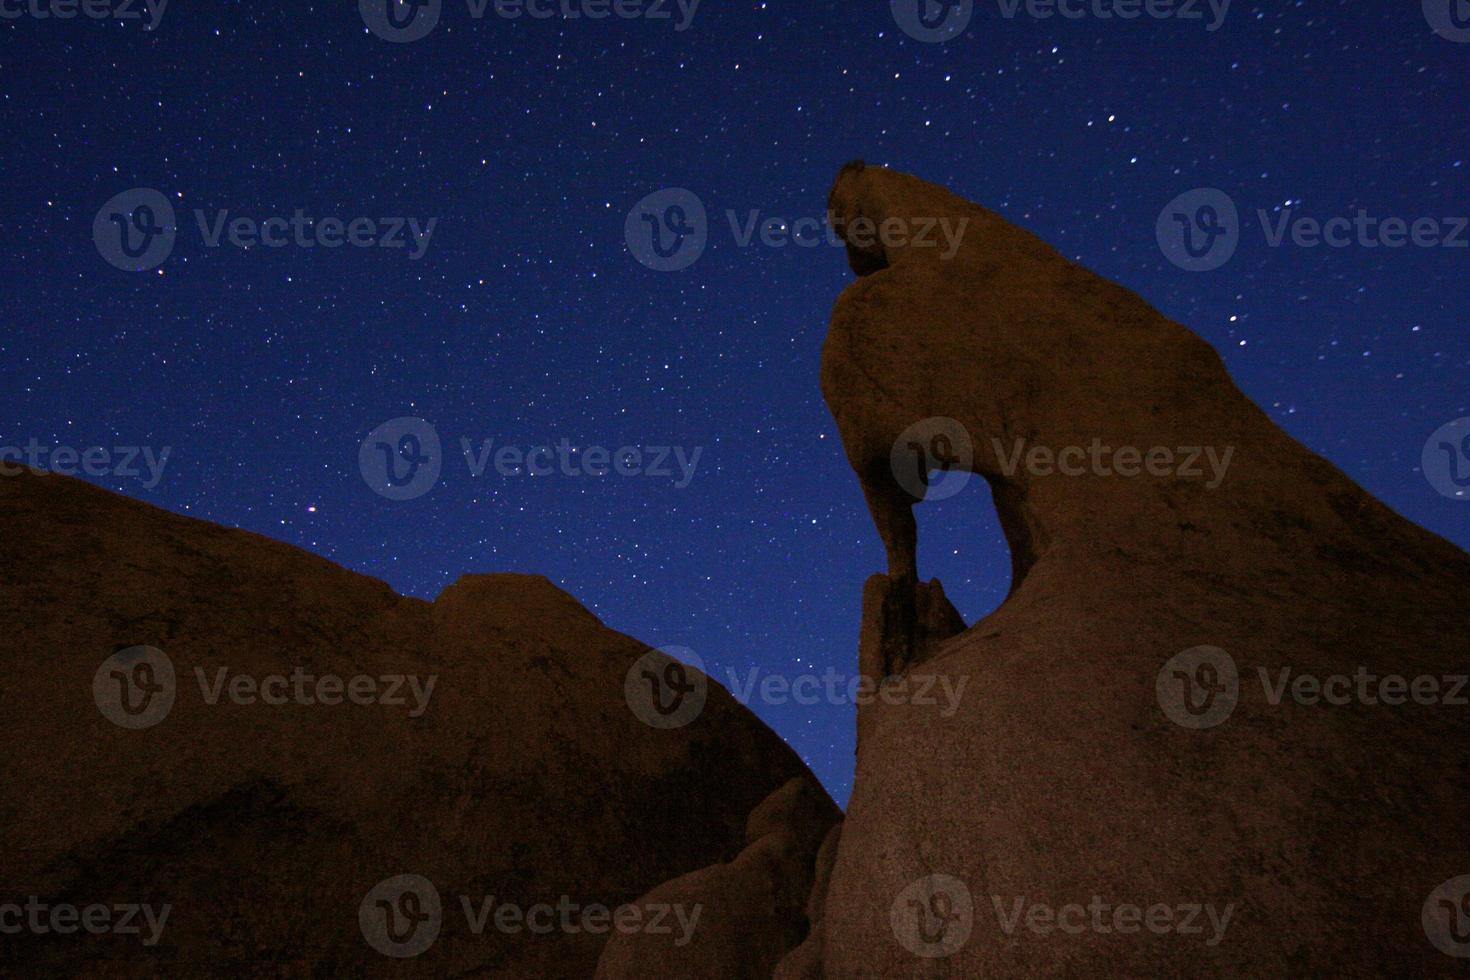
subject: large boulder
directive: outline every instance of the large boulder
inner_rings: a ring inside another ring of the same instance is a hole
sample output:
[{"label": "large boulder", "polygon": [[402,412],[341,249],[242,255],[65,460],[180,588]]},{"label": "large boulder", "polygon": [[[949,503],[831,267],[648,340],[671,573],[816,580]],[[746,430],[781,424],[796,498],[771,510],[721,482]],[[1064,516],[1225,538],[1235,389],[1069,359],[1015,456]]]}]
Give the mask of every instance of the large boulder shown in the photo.
[{"label": "large boulder", "polygon": [[[5,748],[0,761],[0,925],[14,925],[3,907],[35,905],[41,926],[0,937],[0,971],[8,975],[401,975],[590,976],[612,927],[607,915],[660,883],[740,854],[750,811],[790,779],[811,776],[789,747],[723,690],[690,668],[683,680],[705,687],[703,710],[667,718],[638,699],[646,673],[661,678],[671,662],[609,628],[544,578],[516,575],[465,576],[431,602],[399,596],[382,583],[267,538],[174,515],[66,477],[30,473],[0,479],[0,517],[8,558],[0,570]],[[147,906],[162,928],[155,944],[144,915],[141,932],[92,934],[62,913],[60,935],[49,917],[56,906]]]},{"label": "large boulder", "polygon": [[[920,684],[966,690],[957,712],[912,699],[879,700],[864,708],[856,779],[821,917],[821,975],[831,978],[913,976],[1366,976],[1462,974],[1470,943],[1470,878],[1470,765],[1464,615],[1470,604],[1470,557],[1395,514],[1281,430],[1238,390],[1210,345],[1130,292],[1073,263],[1033,235],[940,187],[903,173],[854,163],[841,172],[830,195],[835,228],[848,239],[857,278],[837,300],[823,354],[822,387],[888,553],[887,577],[869,585],[863,660]],[[1013,559],[1012,592],[997,610],[955,637],[933,587],[919,585],[912,507],[926,492],[904,460],[916,448],[948,496],[968,474],[987,480]],[[931,227],[938,218],[965,230],[956,254],[893,237],[874,244],[872,226]]]},{"label": "large boulder", "polygon": [[733,861],[712,865],[660,885],[633,905],[647,910],[643,920],[659,915],[680,926],[667,932],[630,931],[613,936],[604,947],[595,980],[644,980],[653,976],[687,980],[769,980],[784,957],[809,938],[814,918],[813,895],[821,845],[841,816],[824,792],[806,779],[792,779],[759,806],[747,821],[747,846]]}]

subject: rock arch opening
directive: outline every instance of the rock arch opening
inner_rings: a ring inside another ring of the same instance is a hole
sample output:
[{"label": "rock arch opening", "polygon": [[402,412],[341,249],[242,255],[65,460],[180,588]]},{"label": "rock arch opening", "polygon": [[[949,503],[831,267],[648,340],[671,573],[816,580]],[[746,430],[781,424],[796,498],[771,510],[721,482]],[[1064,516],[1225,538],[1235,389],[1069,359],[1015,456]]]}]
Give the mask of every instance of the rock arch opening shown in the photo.
[{"label": "rock arch opening", "polygon": [[917,529],[919,580],[941,579],[946,594],[967,625],[972,625],[999,607],[1011,592],[1016,572],[1012,552],[987,479],[972,473],[957,492],[939,499],[928,499],[915,504],[913,511]]}]

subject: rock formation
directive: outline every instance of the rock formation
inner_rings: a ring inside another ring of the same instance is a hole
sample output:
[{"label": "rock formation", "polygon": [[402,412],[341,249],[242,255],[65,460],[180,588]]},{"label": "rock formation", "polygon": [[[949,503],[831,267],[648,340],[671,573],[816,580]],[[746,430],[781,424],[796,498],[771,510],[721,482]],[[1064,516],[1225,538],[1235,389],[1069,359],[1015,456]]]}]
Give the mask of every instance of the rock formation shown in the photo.
[{"label": "rock formation", "polygon": [[597,980],[644,980],[653,976],[690,980],[768,980],[783,957],[809,937],[810,922],[820,918],[819,910],[809,905],[819,848],[839,816],[823,792],[805,779],[795,778],[781,788],[752,813],[747,824],[747,847],[732,861],[696,871],[658,887],[633,904],[642,907],[700,910],[697,926],[681,933],[631,933],[612,936],[603,951],[596,975]]},{"label": "rock formation", "polygon": [[[1468,671],[1463,619],[1470,602],[1470,557],[1400,517],[1282,431],[1234,386],[1213,348],[1127,290],[1071,262],[1033,235],[942,188],[896,171],[852,164],[835,181],[830,205],[859,277],[838,298],[822,356],[822,388],[888,554],[888,568],[866,590],[862,661],[919,681],[969,681],[960,709],[947,718],[931,704],[876,702],[864,710],[855,785],[819,918],[820,964],[808,943],[781,967],[803,977],[1447,975],[1465,968],[1429,938],[1436,929],[1470,944],[1470,899],[1432,892],[1470,869],[1470,711],[1454,678]],[[1013,558],[1012,591],[1001,607],[959,635],[936,586],[918,584],[913,490],[895,465],[895,447],[917,428],[936,430],[934,479],[974,474],[988,482]],[[872,226],[920,227],[968,221],[957,254],[911,242],[873,243]],[[1403,695],[1415,678],[1433,704]]]},{"label": "rock formation", "polygon": [[772,980],[821,980],[821,954],[823,939],[822,917],[832,869],[841,837],[841,823],[832,827],[817,853],[811,889],[808,894],[805,910],[809,933],[803,942],[780,961]]},{"label": "rock formation", "polygon": [[[8,975],[439,975],[748,978],[1461,975],[1470,952],[1470,708],[1462,617],[1470,602],[1470,556],[1394,514],[1278,428],[1233,385],[1216,353],[1196,335],[992,213],[910,175],[854,163],[840,172],[829,201],[857,278],[838,299],[823,354],[821,383],[888,558],[863,589],[858,666],[884,693],[860,710],[856,787],[844,819],[787,747],[717,685],[648,656],[542,578],[469,575],[426,603],[278,542],[166,513],[58,475],[0,478],[0,514],[11,556],[0,571],[6,646],[0,704],[10,737],[0,761],[0,931],[16,909],[169,907],[157,944],[113,931],[0,937],[0,971]],[[937,582],[919,580],[915,504],[962,492],[970,476],[987,482],[1013,557],[1012,591],[999,609],[967,628]],[[684,695],[639,720],[627,693],[662,676],[704,687],[707,701],[688,724],[665,725]],[[616,930],[606,914],[619,908],[664,930]],[[963,235],[954,253],[921,231],[943,221]]]},{"label": "rock formation", "polygon": [[[5,647],[0,702],[8,739],[0,763],[0,906],[170,905],[161,936],[86,933],[0,936],[0,974],[42,976],[236,975],[590,977],[610,929],[536,932],[530,919],[502,932],[493,916],[505,904],[618,908],[663,882],[742,854],[751,809],[799,777],[810,820],[837,812],[792,751],[716,684],[708,684],[705,708],[685,727],[657,729],[641,722],[625,701],[624,678],[648,648],[608,628],[541,577],[467,575],[430,602],[399,596],[382,583],[266,538],[167,513],[63,476],[28,474],[0,479],[0,518],[9,557],[0,572]],[[372,928],[392,939],[433,940],[413,958],[384,955],[367,941]],[[110,670],[141,682],[128,697],[123,728],[101,710],[119,681]],[[374,889],[399,875],[419,875],[434,895]],[[168,665],[137,653],[106,669],[114,651],[142,646],[162,651]],[[413,915],[428,915],[435,895],[440,907],[437,935],[417,931]],[[382,677],[417,678],[417,697],[406,682],[391,697]],[[139,691],[163,688],[172,669],[171,706]],[[477,935],[461,901],[487,920]]]}]

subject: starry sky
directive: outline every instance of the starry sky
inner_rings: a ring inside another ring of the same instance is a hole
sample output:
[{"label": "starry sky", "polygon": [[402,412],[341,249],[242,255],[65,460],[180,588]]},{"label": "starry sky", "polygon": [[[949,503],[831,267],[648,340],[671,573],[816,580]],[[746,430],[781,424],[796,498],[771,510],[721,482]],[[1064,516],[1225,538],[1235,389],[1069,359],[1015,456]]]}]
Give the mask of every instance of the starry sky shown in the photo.
[{"label": "starry sky", "polygon": [[[38,18],[11,0],[0,24],[0,108],[5,120],[0,444],[171,448],[161,481],[106,473],[93,481],[170,510],[280,538],[428,599],[466,571],[545,573],[621,632],[695,651],[716,679],[854,670],[861,583],[884,558],[818,389],[819,353],[833,299],[852,278],[840,248],[740,246],[726,218],[820,219],[836,168],[853,157],[912,171],[994,209],[1193,328],[1221,350],[1236,381],[1286,429],[1400,512],[1465,546],[1470,505],[1438,493],[1420,471],[1421,449],[1435,428],[1470,413],[1465,295],[1470,249],[1270,246],[1254,215],[1452,217],[1470,212],[1469,46],[1436,32],[1418,2],[1235,2],[1217,31],[1198,20],[1007,17],[999,0],[977,2],[965,31],[943,44],[910,37],[885,0],[708,0],[681,32],[673,20],[472,17],[464,0],[445,0],[437,26],[419,41],[392,44],[371,32],[352,2],[170,4],[152,32],[138,21]],[[939,577],[967,620],[994,609],[1008,589],[1008,556],[983,485],[920,509],[920,574]],[[460,439],[479,445],[676,446],[703,450],[687,487],[673,477],[473,476],[460,456]],[[209,215],[438,219],[423,255],[385,247],[210,247],[193,211]],[[1161,208],[1199,186],[1225,190],[1243,214],[1238,252],[1218,270],[1190,273],[1170,262],[1154,236]],[[443,475],[427,494],[398,502],[373,493],[359,469],[359,445],[380,423],[405,415],[430,421],[445,445]],[[663,273],[636,261],[624,236],[630,208],[665,187],[691,190],[708,211],[708,249],[691,267]],[[178,236],[161,266],[135,273],[109,265],[93,237],[99,208],[130,188],[157,189],[178,212]],[[753,704],[842,801],[851,789],[854,717],[849,705]]]}]

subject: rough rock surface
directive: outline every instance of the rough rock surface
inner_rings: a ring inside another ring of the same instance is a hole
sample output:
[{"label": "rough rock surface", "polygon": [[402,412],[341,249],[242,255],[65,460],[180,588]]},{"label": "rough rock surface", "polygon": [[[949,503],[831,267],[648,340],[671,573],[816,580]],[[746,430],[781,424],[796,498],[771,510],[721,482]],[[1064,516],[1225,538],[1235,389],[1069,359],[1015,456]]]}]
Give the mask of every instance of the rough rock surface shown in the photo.
[{"label": "rough rock surface", "polygon": [[[831,191],[834,224],[843,235],[859,220],[969,219],[958,255],[914,246],[849,248],[858,277],[837,300],[822,358],[822,388],[889,555],[887,592],[909,609],[868,617],[863,645],[922,674],[969,680],[959,711],[946,718],[931,705],[877,703],[865,709],[856,780],[821,918],[823,977],[1443,975],[1465,967],[1430,944],[1420,915],[1438,884],[1470,872],[1470,708],[1356,698],[1344,705],[1268,696],[1283,675],[1441,677],[1467,673],[1464,615],[1470,604],[1470,557],[1395,514],[1286,434],[1233,385],[1214,349],[1128,291],[1071,262],[1036,237],[942,188],[896,171],[849,164]],[[973,439],[973,458],[958,466],[987,480],[1014,560],[1012,591],[1000,609],[936,648],[902,654],[918,612],[912,503],[889,460],[899,434],[929,418],[955,419]],[[1133,477],[1085,461],[1078,476],[1010,460],[1022,448],[1116,447],[1231,450],[1223,480],[1185,472],[1184,454]],[[1153,931],[1113,908],[1170,906],[1178,926],[1188,904],[1234,910],[1220,939],[1202,909],[1190,929]],[[1166,666],[1172,657],[1205,644],[1224,650],[1228,662]],[[1046,917],[1074,902],[1085,908],[1086,927],[1062,929]],[[1239,680],[1231,712],[1209,727],[1187,727],[1232,704],[1230,666]],[[950,875],[966,894],[928,877]]]},{"label": "rough rock surface", "polygon": [[824,912],[826,895],[841,836],[841,822],[831,828],[818,851],[811,888],[806,905],[806,915],[810,930],[802,944],[782,959],[773,975],[773,980],[821,980],[821,953],[823,938],[822,919]]},{"label": "rough rock surface", "polygon": [[[0,479],[0,519],[8,558],[0,570],[0,618],[6,638],[0,705],[7,740],[0,758],[0,902],[169,903],[173,907],[156,947],[121,935],[3,936],[0,972],[6,975],[491,975],[499,977],[590,976],[607,936],[599,934],[471,932],[460,902],[573,903],[615,907],[678,875],[734,858],[744,848],[747,814],[787,780],[811,775],[782,741],[714,683],[702,713],[687,727],[657,731],[637,719],[624,700],[624,675],[648,648],[605,627],[573,599],[542,578],[513,575],[466,576],[430,602],[399,596],[382,583],[272,540],[171,514],[63,476],[27,474]],[[316,675],[438,677],[423,714],[383,704],[236,704],[227,693],[209,705],[195,674],[291,675],[297,667]],[[444,909],[438,938],[415,959],[392,959],[369,947],[359,923],[359,906],[378,882],[401,873],[419,874],[436,887]],[[107,720],[94,701],[94,675],[116,649],[148,644],[165,652],[176,673],[176,701],[157,725],[130,731]]]},{"label": "rough rock surface", "polygon": [[[602,952],[596,980],[644,980],[653,976],[694,980],[768,980],[783,957],[807,938],[818,849],[841,815],[822,790],[804,778],[794,778],[765,801],[749,817],[746,834],[748,845],[733,861],[701,869],[661,885],[633,904],[650,910],[643,918],[650,922],[657,908],[682,910],[682,915],[664,913],[666,921],[676,924],[670,933],[632,932],[612,936]],[[692,928],[679,928],[680,921],[691,923]]]},{"label": "rough rock surface", "polygon": [[[908,669],[921,663],[936,652],[942,642],[963,632],[966,624],[946,596],[938,579],[910,584],[901,579],[895,580],[884,574],[875,574],[867,580],[863,590],[858,663],[860,675],[876,686],[903,678]],[[880,698],[880,690],[875,690],[872,699],[860,700],[857,714],[859,748],[869,724],[868,706]]]}]

